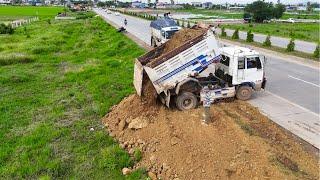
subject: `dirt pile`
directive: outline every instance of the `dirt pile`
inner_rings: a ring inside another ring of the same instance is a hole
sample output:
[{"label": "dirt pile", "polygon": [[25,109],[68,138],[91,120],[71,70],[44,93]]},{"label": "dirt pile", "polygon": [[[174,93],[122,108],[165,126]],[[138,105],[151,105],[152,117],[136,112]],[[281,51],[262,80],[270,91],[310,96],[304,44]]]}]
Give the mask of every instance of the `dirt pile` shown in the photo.
[{"label": "dirt pile", "polygon": [[165,44],[165,47],[163,53],[166,53],[173,50],[174,49],[182,45],[188,41],[202,34],[206,31],[206,29],[200,28],[196,28],[192,29],[188,28],[185,28],[175,33],[171,39]]},{"label": "dirt pile", "polygon": [[110,134],[118,140],[121,147],[125,148],[131,155],[138,148],[143,154],[141,161],[132,168],[145,167],[148,171],[149,176],[154,178],[171,179],[177,178],[182,179],[267,179],[319,179],[319,175],[316,155],[305,151],[296,139],[273,123],[256,109],[244,102],[237,101],[230,103],[221,103],[213,105],[211,112],[213,116],[213,122],[206,126],[201,124],[202,109],[200,108],[186,112],[168,109],[163,106],[150,106],[135,95],[131,95],[112,108],[110,113],[103,120]]}]

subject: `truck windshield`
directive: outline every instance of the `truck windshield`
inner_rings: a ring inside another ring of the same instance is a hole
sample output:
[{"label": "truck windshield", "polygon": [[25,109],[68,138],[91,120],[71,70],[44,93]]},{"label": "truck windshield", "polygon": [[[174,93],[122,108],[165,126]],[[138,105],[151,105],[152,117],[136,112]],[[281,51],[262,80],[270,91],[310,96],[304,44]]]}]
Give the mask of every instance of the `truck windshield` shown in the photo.
[{"label": "truck windshield", "polygon": [[174,33],[178,31],[179,30],[172,30],[170,31],[166,31],[166,37],[164,38],[168,39],[172,39],[171,38],[174,34]]}]

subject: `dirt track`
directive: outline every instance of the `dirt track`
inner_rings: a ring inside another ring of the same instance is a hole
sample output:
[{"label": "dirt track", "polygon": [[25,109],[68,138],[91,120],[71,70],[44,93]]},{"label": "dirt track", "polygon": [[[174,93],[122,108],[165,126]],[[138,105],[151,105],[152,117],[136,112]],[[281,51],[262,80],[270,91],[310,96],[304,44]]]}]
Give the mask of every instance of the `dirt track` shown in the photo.
[{"label": "dirt track", "polygon": [[[318,158],[315,151],[306,151],[301,142],[273,123],[267,118],[259,113],[259,111],[245,102],[237,101],[229,103],[220,103],[213,105],[210,112],[214,115],[213,122],[206,126],[201,124],[201,108],[185,112],[178,111],[173,109],[168,109],[161,105],[150,106],[148,103],[142,101],[135,95],[131,95],[123,100],[121,103],[113,107],[111,111],[104,119],[104,121],[110,134],[118,140],[121,146],[131,152],[138,147],[143,153],[143,159],[133,168],[144,167],[151,172],[151,176],[156,175],[165,179],[172,179],[176,178],[183,179],[273,179],[319,179]],[[138,120],[148,126],[137,130],[128,128],[132,122]]]}]

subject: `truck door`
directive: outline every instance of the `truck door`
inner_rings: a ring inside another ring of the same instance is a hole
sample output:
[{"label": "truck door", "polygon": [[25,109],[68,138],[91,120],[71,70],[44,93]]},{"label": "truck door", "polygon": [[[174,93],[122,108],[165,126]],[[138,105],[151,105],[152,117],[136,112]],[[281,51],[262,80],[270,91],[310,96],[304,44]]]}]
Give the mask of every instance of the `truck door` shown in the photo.
[{"label": "truck door", "polygon": [[245,74],[245,58],[243,57],[239,57],[238,59],[238,63],[237,78],[238,82],[240,83],[244,80]]},{"label": "truck door", "polygon": [[246,82],[252,82],[257,83],[262,82],[263,74],[262,65],[260,60],[258,56],[254,56],[252,57],[246,57],[245,60],[246,60],[245,62],[246,66],[245,71],[245,78],[244,78]]}]

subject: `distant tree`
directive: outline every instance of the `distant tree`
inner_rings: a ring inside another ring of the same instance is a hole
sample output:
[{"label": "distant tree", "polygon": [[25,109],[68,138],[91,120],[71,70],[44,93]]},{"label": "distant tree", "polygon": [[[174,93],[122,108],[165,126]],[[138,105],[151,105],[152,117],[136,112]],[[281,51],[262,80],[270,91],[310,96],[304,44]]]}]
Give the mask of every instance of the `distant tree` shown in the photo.
[{"label": "distant tree", "polygon": [[287,47],[286,51],[290,52],[294,51],[295,47],[295,43],[293,38],[292,38],[287,46]]},{"label": "distant tree", "polygon": [[191,26],[189,20],[187,23],[187,28],[190,28]]},{"label": "distant tree", "polygon": [[273,9],[273,18],[279,19],[280,18],[281,18],[286,9],[285,6],[285,5],[278,3],[278,5],[277,3]]},{"label": "distant tree", "polygon": [[247,42],[253,42],[254,40],[254,35],[250,29],[247,33],[246,43]]},{"label": "distant tree", "polygon": [[239,39],[239,29],[236,29],[233,34],[232,37],[232,39]]},{"label": "distant tree", "polygon": [[308,3],[307,1],[307,11],[310,12],[311,12],[313,8],[312,8],[310,0]]},{"label": "distant tree", "polygon": [[319,47],[320,45],[318,44],[313,54],[315,56],[313,57],[319,58]]},{"label": "distant tree", "polygon": [[185,27],[185,23],[183,19],[182,22],[181,27]]},{"label": "distant tree", "polygon": [[273,18],[272,17],[272,4],[262,1],[256,1],[252,3],[247,5],[245,8],[245,12],[251,14],[254,21],[260,23],[261,23],[265,20]]},{"label": "distant tree", "polygon": [[196,8],[188,3],[184,4],[183,3],[183,8],[186,9],[194,9]]},{"label": "distant tree", "polygon": [[271,40],[269,39],[271,39],[270,35],[268,35],[263,43],[263,46],[267,47],[271,47]]},{"label": "distant tree", "polygon": [[177,21],[177,25],[180,26],[180,23],[178,19]]},{"label": "distant tree", "polygon": [[268,20],[272,18],[277,18],[277,19],[281,18],[283,14],[285,11],[285,7],[283,4],[279,3],[274,6],[273,5],[272,3],[269,3],[262,1],[259,0],[247,5],[245,8],[244,18],[246,18],[251,17],[248,15],[251,15],[254,21],[260,23],[261,23],[265,20]]},{"label": "distant tree", "polygon": [[104,2],[103,2],[99,1],[97,4],[98,7],[103,7],[107,4]]}]

